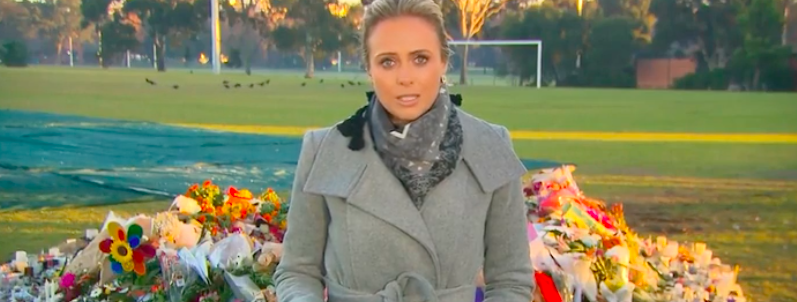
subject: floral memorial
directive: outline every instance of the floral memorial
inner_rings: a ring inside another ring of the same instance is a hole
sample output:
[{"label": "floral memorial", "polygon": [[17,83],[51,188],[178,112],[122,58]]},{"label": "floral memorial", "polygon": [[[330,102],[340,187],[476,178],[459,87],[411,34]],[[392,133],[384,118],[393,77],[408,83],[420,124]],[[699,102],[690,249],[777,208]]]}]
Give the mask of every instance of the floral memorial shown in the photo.
[{"label": "floral memorial", "polygon": [[[209,180],[195,185],[176,197],[168,209],[159,213],[122,217],[110,212],[99,229],[87,230],[84,238],[68,240],[63,244],[37,256],[19,250],[11,262],[0,266],[0,301],[38,301],[42,302],[69,301],[166,301],[170,302],[253,301],[276,302],[276,296],[272,276],[282,252],[281,244],[286,227],[289,204],[269,188],[257,196],[247,189],[231,187],[224,189]],[[608,205],[581,192],[572,175],[575,167],[567,165],[530,173],[523,181],[528,208],[530,257],[536,270],[533,277],[537,285],[533,301],[555,302],[584,301],[617,302],[645,301],[710,302],[745,302],[741,287],[736,282],[739,268],[722,263],[702,242],[678,243],[661,236],[646,238],[635,233],[625,222],[622,204]],[[476,302],[482,298],[479,288]]]}]

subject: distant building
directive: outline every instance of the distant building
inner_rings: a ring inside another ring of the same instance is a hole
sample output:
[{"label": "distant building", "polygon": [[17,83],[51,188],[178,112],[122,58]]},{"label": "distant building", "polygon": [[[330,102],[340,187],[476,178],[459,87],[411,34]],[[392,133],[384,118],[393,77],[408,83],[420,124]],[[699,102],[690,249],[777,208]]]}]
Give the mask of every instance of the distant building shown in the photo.
[{"label": "distant building", "polygon": [[696,61],[692,58],[646,58],[636,60],[636,74],[637,88],[646,89],[664,89],[671,88],[677,79],[687,75],[696,71],[697,65]]}]

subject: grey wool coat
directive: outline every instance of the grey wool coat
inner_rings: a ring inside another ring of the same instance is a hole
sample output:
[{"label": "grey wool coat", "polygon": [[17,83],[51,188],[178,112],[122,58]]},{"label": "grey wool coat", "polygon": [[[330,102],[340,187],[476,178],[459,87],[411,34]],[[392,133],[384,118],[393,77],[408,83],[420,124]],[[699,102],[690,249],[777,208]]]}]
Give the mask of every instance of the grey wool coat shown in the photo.
[{"label": "grey wool coat", "polygon": [[358,152],[347,149],[348,139],[333,128],[308,131],[304,136],[292,191],[287,230],[283,244],[283,255],[275,273],[276,291],[279,302],[324,302],[324,289],[328,288],[328,302],[391,302],[408,301],[472,302],[475,296],[477,275],[482,267],[485,281],[485,302],[529,302],[534,287],[526,231],[526,207],[523,200],[520,178],[526,171],[514,151],[506,128],[483,121],[460,110],[458,115],[463,128],[463,145],[459,162],[452,174],[430,191],[420,209],[415,207],[399,180],[391,173],[374,150],[366,129],[366,147]]}]

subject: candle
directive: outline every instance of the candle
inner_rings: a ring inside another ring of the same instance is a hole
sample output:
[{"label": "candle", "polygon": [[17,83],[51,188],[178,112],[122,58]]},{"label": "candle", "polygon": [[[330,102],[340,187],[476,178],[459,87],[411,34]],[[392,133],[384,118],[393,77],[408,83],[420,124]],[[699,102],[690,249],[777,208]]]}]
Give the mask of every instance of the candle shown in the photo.
[{"label": "candle", "polygon": [[697,242],[694,246],[694,254],[697,255],[702,255],[706,250],[706,243],[701,242]]},{"label": "candle", "polygon": [[683,296],[683,300],[690,302],[694,300],[694,293],[692,289],[693,288],[687,287],[685,288],[684,289]]},{"label": "candle", "polygon": [[656,239],[656,246],[658,251],[660,252],[664,250],[666,248],[667,244],[667,238],[664,236],[657,236]]},{"label": "candle", "polygon": [[669,242],[666,246],[663,253],[666,256],[672,258],[676,257],[678,254],[679,246],[678,242]]},{"label": "candle", "polygon": [[709,265],[713,256],[713,252],[710,250],[706,250],[700,255],[699,262],[700,266],[704,267]]},{"label": "candle", "polygon": [[15,256],[15,261],[20,262],[27,262],[28,260],[27,253],[24,251],[16,251]]}]

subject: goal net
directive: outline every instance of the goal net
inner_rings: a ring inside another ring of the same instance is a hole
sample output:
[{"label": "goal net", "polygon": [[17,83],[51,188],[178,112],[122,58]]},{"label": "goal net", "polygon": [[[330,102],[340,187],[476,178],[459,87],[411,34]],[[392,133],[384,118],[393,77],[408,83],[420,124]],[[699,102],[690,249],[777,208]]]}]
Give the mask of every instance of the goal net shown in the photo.
[{"label": "goal net", "polygon": [[[480,41],[471,40],[467,41],[450,41],[449,43],[454,52],[449,64],[451,68],[447,75],[447,82],[458,86],[464,70],[465,85],[496,85],[541,87],[544,83],[542,69],[542,50],[543,44],[541,40],[486,40]],[[462,59],[467,55],[467,63]]]}]

